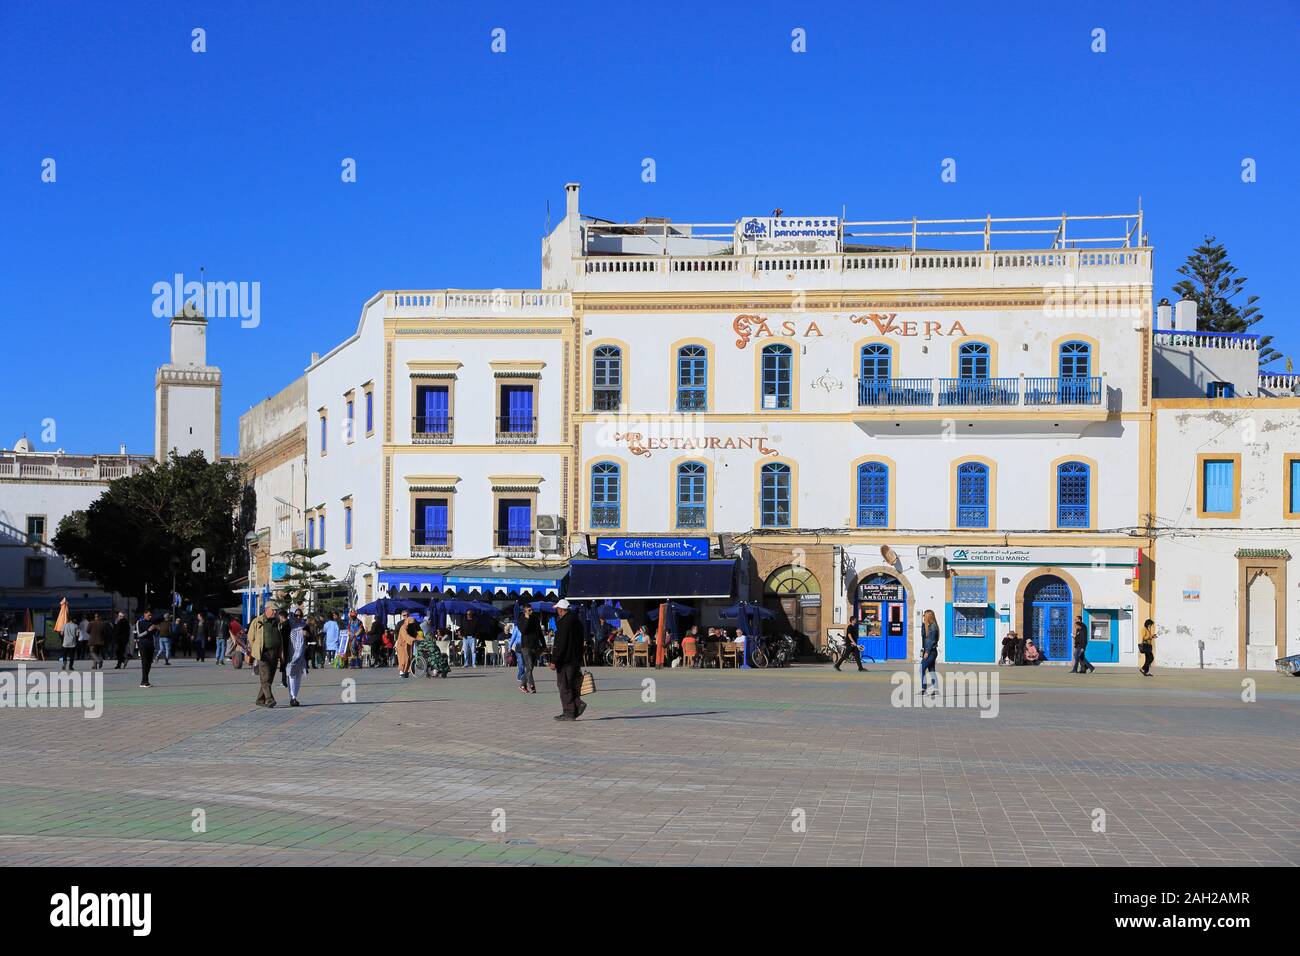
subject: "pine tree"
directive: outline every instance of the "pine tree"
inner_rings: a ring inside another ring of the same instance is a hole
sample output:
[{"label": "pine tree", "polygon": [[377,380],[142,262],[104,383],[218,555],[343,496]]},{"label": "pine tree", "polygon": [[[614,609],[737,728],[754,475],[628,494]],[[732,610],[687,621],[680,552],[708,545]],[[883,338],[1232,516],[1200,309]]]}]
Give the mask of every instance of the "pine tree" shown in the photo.
[{"label": "pine tree", "polygon": [[[1260,297],[1246,293],[1244,303],[1238,304],[1232,301],[1244,292],[1246,277],[1238,275],[1236,267],[1228,259],[1225,246],[1208,235],[1177,271],[1184,279],[1175,284],[1172,291],[1181,299],[1190,299],[1196,302],[1198,331],[1246,333],[1264,317],[1256,303]],[[1272,336],[1264,335],[1259,339],[1259,363],[1261,367],[1282,357],[1280,353],[1270,347]]]},{"label": "pine tree", "polygon": [[279,600],[298,607],[304,613],[307,609],[307,598],[319,591],[330,589],[335,583],[327,572],[329,563],[316,564],[314,559],[325,553],[322,549],[303,548],[291,550],[288,554],[286,563],[288,569],[280,583]]}]

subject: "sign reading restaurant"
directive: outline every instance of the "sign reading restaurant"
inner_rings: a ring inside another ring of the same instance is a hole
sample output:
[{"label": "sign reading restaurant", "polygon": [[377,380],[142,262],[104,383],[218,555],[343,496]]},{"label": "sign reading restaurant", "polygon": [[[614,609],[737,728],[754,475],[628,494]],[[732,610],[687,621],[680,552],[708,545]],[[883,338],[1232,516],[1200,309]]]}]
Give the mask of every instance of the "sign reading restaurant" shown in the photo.
[{"label": "sign reading restaurant", "polygon": [[613,441],[625,444],[629,451],[638,456],[649,457],[654,450],[679,450],[696,451],[719,450],[755,450],[764,455],[778,455],[779,451],[768,446],[766,436],[747,436],[725,437],[709,436],[687,437],[676,436],[648,437],[638,432],[613,434]]},{"label": "sign reading restaurant", "polygon": [[598,537],[597,542],[597,559],[628,560],[681,560],[706,561],[709,557],[709,539],[704,537],[657,538],[653,537]]}]

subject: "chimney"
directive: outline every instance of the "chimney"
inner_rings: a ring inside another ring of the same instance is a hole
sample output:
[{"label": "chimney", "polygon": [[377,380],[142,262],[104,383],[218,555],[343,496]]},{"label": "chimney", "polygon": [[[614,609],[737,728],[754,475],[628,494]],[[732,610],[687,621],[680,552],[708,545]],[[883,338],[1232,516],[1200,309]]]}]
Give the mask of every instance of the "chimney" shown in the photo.
[{"label": "chimney", "polygon": [[580,184],[575,182],[570,182],[565,184],[566,202],[566,217],[575,223],[579,217],[579,196]]},{"label": "chimney", "polygon": [[1157,329],[1170,329],[1175,327],[1171,325],[1172,319],[1172,308],[1167,298],[1162,298],[1158,304],[1157,313]]},{"label": "chimney", "polygon": [[566,221],[569,238],[570,256],[582,256],[586,254],[579,210],[579,196],[580,184],[575,182],[565,183],[566,203]]},{"label": "chimney", "polygon": [[311,357],[310,364],[314,365],[318,363],[320,357],[318,352],[312,352]]},{"label": "chimney", "polygon": [[121,443],[119,449],[119,455],[123,456],[127,456],[127,448],[126,443]]},{"label": "chimney", "polygon": [[1197,306],[1195,301],[1190,299],[1182,299],[1175,307],[1175,328],[1184,331],[1197,331]]}]

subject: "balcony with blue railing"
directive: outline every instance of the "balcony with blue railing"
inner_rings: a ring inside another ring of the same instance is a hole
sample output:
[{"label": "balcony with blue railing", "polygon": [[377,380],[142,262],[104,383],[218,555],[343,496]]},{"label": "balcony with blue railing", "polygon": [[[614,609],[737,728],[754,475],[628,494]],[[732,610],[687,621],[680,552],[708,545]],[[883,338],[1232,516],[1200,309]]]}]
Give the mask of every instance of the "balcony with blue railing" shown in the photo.
[{"label": "balcony with blue railing", "polygon": [[1101,378],[1097,376],[1090,377],[1026,377],[1024,388],[1024,401],[1026,405],[1068,405],[1077,406],[1100,405],[1102,396]]},{"label": "balcony with blue railing", "polygon": [[914,406],[925,407],[934,405],[934,380],[929,378],[891,378],[889,379],[860,379],[859,384],[859,392],[858,405],[863,406]]},{"label": "balcony with blue railing", "polygon": [[1020,379],[1009,378],[938,378],[938,397],[940,406],[969,406],[992,407],[1013,406],[1019,404],[1020,394]]}]

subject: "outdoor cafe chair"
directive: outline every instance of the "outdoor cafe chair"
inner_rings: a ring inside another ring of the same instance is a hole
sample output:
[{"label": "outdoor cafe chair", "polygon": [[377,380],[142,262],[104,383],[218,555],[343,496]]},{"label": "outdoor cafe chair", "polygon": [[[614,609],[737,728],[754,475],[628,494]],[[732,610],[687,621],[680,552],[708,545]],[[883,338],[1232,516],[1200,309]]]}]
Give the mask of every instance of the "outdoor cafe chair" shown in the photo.
[{"label": "outdoor cafe chair", "polygon": [[696,639],[687,637],[682,640],[682,652],[684,660],[684,666],[691,667],[699,666],[699,655]]},{"label": "outdoor cafe chair", "polygon": [[614,666],[632,666],[630,645],[627,641],[618,641],[613,644],[613,658]]},{"label": "outdoor cafe chair", "polygon": [[640,659],[644,658],[645,662],[645,666],[650,667],[650,649],[651,645],[647,642],[643,643],[637,643],[633,644],[632,661],[633,666],[636,666],[636,662]]},{"label": "outdoor cafe chair", "polygon": [[739,653],[739,648],[737,643],[733,642],[724,642],[721,646],[721,653],[722,657],[721,666],[726,667],[729,660],[731,667],[738,667]]}]

